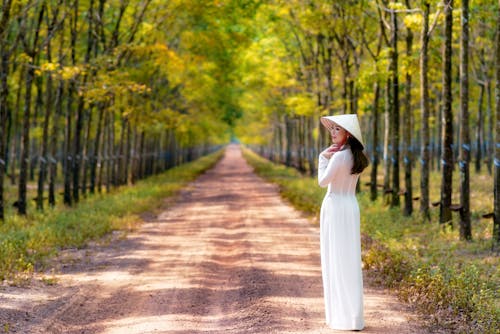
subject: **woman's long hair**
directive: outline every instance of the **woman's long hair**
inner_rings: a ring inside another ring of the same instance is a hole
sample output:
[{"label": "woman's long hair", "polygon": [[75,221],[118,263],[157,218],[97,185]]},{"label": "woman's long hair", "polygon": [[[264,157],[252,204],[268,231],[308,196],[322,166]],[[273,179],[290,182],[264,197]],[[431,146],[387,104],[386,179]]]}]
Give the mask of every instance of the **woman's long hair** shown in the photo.
[{"label": "woman's long hair", "polygon": [[366,156],[363,151],[363,147],[361,143],[355,138],[353,136],[349,136],[347,143],[349,145],[353,155],[353,166],[351,170],[351,174],[358,174],[360,173],[368,166],[369,162],[368,158]]}]

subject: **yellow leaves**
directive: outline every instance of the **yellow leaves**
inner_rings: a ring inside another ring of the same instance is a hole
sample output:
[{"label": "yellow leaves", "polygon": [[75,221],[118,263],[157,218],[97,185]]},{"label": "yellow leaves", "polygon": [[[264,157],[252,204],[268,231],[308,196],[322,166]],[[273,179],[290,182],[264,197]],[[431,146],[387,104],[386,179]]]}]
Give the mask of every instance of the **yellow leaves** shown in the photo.
[{"label": "yellow leaves", "polygon": [[18,55],[17,54],[16,60],[17,62],[22,64],[23,63],[31,63],[32,61],[32,57],[31,57],[27,54],[23,52]]},{"label": "yellow leaves", "polygon": [[80,67],[76,66],[65,66],[60,70],[58,74],[60,75],[63,80],[68,80],[76,78],[77,76],[81,74],[82,70]]},{"label": "yellow leaves", "polygon": [[420,31],[423,23],[423,18],[421,13],[416,13],[412,14],[408,14],[404,16],[404,23],[407,28],[413,31]]},{"label": "yellow leaves", "polygon": [[315,114],[316,110],[316,104],[313,98],[308,94],[298,94],[285,99],[285,103],[291,113],[302,116],[311,116]]},{"label": "yellow leaves", "polygon": [[387,3],[387,8],[394,10],[406,10],[407,8],[403,3],[397,2],[392,2],[388,4]]},{"label": "yellow leaves", "polygon": [[55,63],[46,62],[48,63],[41,64],[40,69],[41,72],[54,72],[58,70],[59,70],[60,67],[59,64]]},{"label": "yellow leaves", "polygon": [[129,79],[126,73],[116,71],[114,72],[99,74],[94,80],[94,81],[81,90],[80,94],[84,96],[88,102],[104,102],[109,101],[115,97],[131,96],[145,94],[150,92],[150,88],[144,84],[138,83]]},{"label": "yellow leaves", "polygon": [[138,37],[142,37],[143,38],[149,36],[153,34],[155,30],[155,28],[152,24],[145,22],[143,22],[140,26],[140,27],[137,34],[138,34]]},{"label": "yellow leaves", "polygon": [[66,81],[75,79],[79,76],[86,73],[85,65],[67,66],[62,67],[57,63],[47,62],[41,64],[35,71],[35,75],[40,76],[44,75],[49,73],[55,75],[60,80]]}]

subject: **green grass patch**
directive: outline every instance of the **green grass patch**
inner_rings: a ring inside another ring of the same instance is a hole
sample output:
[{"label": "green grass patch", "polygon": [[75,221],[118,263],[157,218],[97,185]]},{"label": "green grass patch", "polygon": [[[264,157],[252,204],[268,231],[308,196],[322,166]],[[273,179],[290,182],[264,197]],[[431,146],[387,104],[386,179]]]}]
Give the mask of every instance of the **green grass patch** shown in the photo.
[{"label": "green grass patch", "polygon": [[84,199],[73,208],[56,208],[30,214],[26,217],[10,216],[0,225],[0,279],[12,279],[33,271],[36,265],[42,263],[44,258],[55,254],[58,250],[70,247],[83,247],[90,240],[99,238],[112,231],[118,229],[127,230],[133,228],[140,220],[137,215],[147,211],[153,211],[161,206],[165,198],[174,194],[199,175],[214,165],[223,154],[223,150],[218,151],[195,161],[171,169],[159,175],[153,176],[138,182],[132,186],[125,186],[117,189],[108,194],[96,194]]},{"label": "green grass patch", "polygon": [[[400,208],[391,209],[384,205],[381,197],[375,202],[370,201],[368,188],[365,192],[361,191],[357,196],[360,205],[364,272],[372,283],[394,289],[400,298],[414,306],[431,330],[459,333],[496,333],[500,327],[500,270],[498,255],[491,251],[491,221],[482,219],[477,214],[473,215],[473,242],[468,242],[459,240],[458,227],[444,230],[438,223],[438,209],[432,210],[432,223],[425,223],[417,211],[412,217],[404,217]],[[266,179],[279,185],[283,197],[287,199],[297,208],[318,217],[321,203],[326,191],[318,186],[315,178],[303,176],[294,169],[272,163],[245,148],[244,156],[258,174]],[[476,210],[489,210],[491,194],[488,190],[488,175],[475,178],[473,203],[477,203]],[[431,193],[435,197],[439,192],[440,182],[431,182]],[[432,177],[438,177],[436,172]]]}]

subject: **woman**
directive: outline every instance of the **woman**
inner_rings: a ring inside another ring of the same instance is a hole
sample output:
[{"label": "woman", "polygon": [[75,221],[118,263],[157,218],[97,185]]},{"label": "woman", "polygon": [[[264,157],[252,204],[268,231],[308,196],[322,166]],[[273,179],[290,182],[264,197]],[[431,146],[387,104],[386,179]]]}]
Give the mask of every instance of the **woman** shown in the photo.
[{"label": "woman", "polygon": [[355,195],[356,186],[360,173],[368,166],[368,161],[363,152],[363,141],[357,116],[353,114],[326,116],[321,118],[321,123],[329,130],[333,144],[322,152],[319,157],[318,176],[318,182],[321,187],[329,187],[321,206],[320,223],[321,259],[325,306],[326,322],[332,329],[347,330],[360,330],[364,328],[363,309],[363,286],[361,266],[360,227],[360,216],[358,204]]}]

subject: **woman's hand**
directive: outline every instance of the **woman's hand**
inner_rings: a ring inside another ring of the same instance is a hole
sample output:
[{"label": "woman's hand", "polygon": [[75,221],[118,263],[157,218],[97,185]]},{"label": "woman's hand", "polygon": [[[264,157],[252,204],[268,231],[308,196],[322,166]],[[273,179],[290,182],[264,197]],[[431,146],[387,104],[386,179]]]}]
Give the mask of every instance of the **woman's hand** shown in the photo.
[{"label": "woman's hand", "polygon": [[331,146],[326,149],[322,152],[321,153],[325,158],[330,159],[332,155],[340,150],[341,146],[340,146],[336,144],[332,144]]}]

